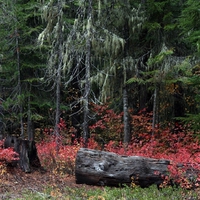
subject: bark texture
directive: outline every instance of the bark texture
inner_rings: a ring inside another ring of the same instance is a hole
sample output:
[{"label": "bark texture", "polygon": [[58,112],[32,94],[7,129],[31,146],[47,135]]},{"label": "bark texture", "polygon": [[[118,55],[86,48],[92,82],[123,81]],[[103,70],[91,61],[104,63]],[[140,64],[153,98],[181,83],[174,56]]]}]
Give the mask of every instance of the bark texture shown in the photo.
[{"label": "bark texture", "polygon": [[9,136],[5,139],[4,146],[5,148],[12,147],[15,149],[13,150],[19,154],[19,161],[16,162],[16,164],[18,163],[21,169],[25,172],[31,172],[31,168],[33,167],[40,168],[41,166],[40,161],[37,154],[36,143],[33,141],[26,140],[13,136]]},{"label": "bark texture", "polygon": [[147,187],[153,184],[160,185],[163,181],[162,175],[167,175],[168,171],[168,166],[171,162],[168,160],[160,160],[137,156],[121,156],[114,153],[89,149],[85,148],[81,148],[77,153],[75,170],[76,183],[81,184],[98,185],[117,186],[125,184],[130,185],[133,181],[136,185],[140,185],[142,187]]}]

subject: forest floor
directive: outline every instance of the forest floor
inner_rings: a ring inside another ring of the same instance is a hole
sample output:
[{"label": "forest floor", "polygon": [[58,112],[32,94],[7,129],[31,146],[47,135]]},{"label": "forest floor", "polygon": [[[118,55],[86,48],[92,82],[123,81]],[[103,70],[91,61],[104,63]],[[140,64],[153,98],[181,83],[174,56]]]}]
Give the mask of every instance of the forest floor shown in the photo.
[{"label": "forest floor", "polygon": [[[64,199],[62,198],[57,198],[59,194],[63,197],[63,195],[66,197],[70,195],[67,193],[66,188],[69,188],[75,191],[81,191],[83,188],[85,192],[98,189],[104,189],[101,187],[96,186],[81,184],[76,184],[75,176],[69,175],[61,175],[54,173],[51,171],[39,170],[35,170],[30,173],[25,173],[20,169],[11,167],[4,171],[1,168],[0,179],[0,200],[2,200],[27,199],[25,196],[26,194],[30,200],[34,195],[32,194],[40,194],[44,197],[44,193],[49,195],[42,199]],[[182,199],[187,200],[195,200],[200,199],[198,197],[194,198],[189,195],[187,198],[183,197]],[[173,199],[181,199],[177,197],[173,197]],[[69,200],[70,198],[63,198],[65,199]],[[138,190],[139,194],[142,192]],[[38,198],[32,198],[35,199],[40,199]],[[200,196],[200,190],[199,193]],[[101,198],[104,199],[106,198]]]},{"label": "forest floor", "polygon": [[83,187],[88,190],[93,188],[97,188],[97,186],[93,186],[78,184],[76,184],[75,177],[76,176],[68,175],[57,175],[52,173],[52,172],[41,170],[34,171],[30,173],[26,173],[21,171],[20,169],[14,168],[9,168],[9,170],[0,175],[0,199],[9,199],[9,200],[13,199],[22,198],[25,191],[26,193],[31,192],[42,192],[46,189],[49,188],[52,190],[57,189],[61,190],[67,187],[74,188],[81,188]]}]

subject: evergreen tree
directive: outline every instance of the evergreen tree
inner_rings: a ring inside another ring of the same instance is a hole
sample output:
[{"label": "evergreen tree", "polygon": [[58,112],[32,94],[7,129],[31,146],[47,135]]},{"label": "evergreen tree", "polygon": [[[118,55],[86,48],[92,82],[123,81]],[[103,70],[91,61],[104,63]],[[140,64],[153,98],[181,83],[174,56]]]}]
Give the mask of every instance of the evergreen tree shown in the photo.
[{"label": "evergreen tree", "polygon": [[[46,74],[44,79],[47,79],[46,84],[50,89],[53,93],[52,97],[56,104],[54,103],[53,109],[55,109],[55,113],[53,121],[55,128],[55,132],[58,136],[59,133],[58,126],[59,121],[62,116],[62,111],[66,113],[69,109],[69,107],[73,107],[77,102],[70,102],[69,105],[67,100],[71,98],[66,95],[71,93],[66,90],[72,91],[69,86],[76,78],[71,70],[71,65],[74,58],[74,53],[70,52],[73,48],[72,44],[70,47],[70,42],[75,42],[74,40],[70,40],[74,33],[73,24],[75,19],[73,13],[76,5],[70,1],[44,1],[41,9],[42,13],[41,18],[46,22],[46,27],[40,33],[38,38],[38,42],[42,48],[44,45],[49,45],[48,65]],[[72,96],[71,99],[75,99]]]},{"label": "evergreen tree", "polygon": [[[2,52],[4,59],[2,65],[2,84],[4,89],[5,87],[6,92],[2,91],[2,95],[4,99],[4,107],[7,112],[8,110],[5,120],[4,118],[7,129],[9,125],[11,130],[14,123],[17,124],[21,124],[21,135],[23,135],[23,123],[22,112],[23,112],[22,101],[21,74],[20,63],[19,38],[18,21],[16,11],[11,2],[7,0],[7,2],[2,3],[1,11],[3,16],[8,16],[7,20],[1,23],[2,27],[7,27],[2,32],[2,36],[6,36],[1,40],[2,46]],[[6,78],[6,81],[3,80]]]},{"label": "evergreen tree", "polygon": [[[184,44],[183,40],[179,37],[181,30],[178,28],[179,26],[178,20],[181,13],[182,5],[181,1],[168,1],[170,0],[160,1],[149,0],[144,3],[145,7],[146,15],[147,19],[144,24],[143,29],[139,37],[140,38],[138,44],[144,48],[138,48],[137,51],[140,55],[145,55],[139,58],[139,68],[140,71],[139,76],[139,80],[135,78],[131,78],[128,82],[133,82],[135,81],[143,84],[139,84],[139,88],[143,89],[145,88],[147,94],[145,96],[140,89],[140,95],[142,94],[141,98],[150,96],[149,97],[152,101],[147,100],[144,102],[151,102],[146,105],[148,109],[153,111],[152,128],[154,129],[156,123],[163,121],[171,119],[179,113],[174,114],[175,102],[182,104],[183,101],[181,100],[176,101],[176,97],[167,91],[165,79],[169,71],[176,70],[176,66],[180,65],[186,59],[187,51],[186,45]],[[177,78],[176,75],[172,79],[177,83],[170,83],[169,85],[176,87],[176,85],[181,88],[178,82],[174,80]],[[181,111],[185,110],[181,107]],[[167,107],[164,105],[170,105]],[[170,106],[170,112],[168,111]],[[167,109],[162,109],[165,107]]]},{"label": "evergreen tree", "polygon": [[2,39],[3,47],[3,52],[6,56],[2,65],[3,70],[3,74],[6,74],[7,79],[7,83],[4,82],[3,84],[9,85],[10,91],[9,93],[4,92],[5,98],[4,105],[6,109],[10,111],[8,117],[9,121],[20,124],[21,134],[19,134],[23,137],[25,136],[24,131],[24,126],[26,120],[27,122],[27,131],[29,140],[34,138],[33,132],[34,134],[33,128],[32,119],[37,120],[42,118],[37,110],[41,104],[36,87],[39,83],[39,79],[42,71],[41,69],[44,65],[45,60],[40,49],[36,46],[36,39],[40,29],[42,23],[39,17],[38,8],[39,10],[39,4],[31,2],[21,1],[17,1],[14,5],[12,1],[8,1],[4,4],[10,18],[10,19],[7,25],[8,27],[4,33],[8,36]]},{"label": "evergreen tree", "polygon": [[[185,103],[184,94],[187,83],[183,80],[187,75],[186,71],[193,66],[192,61],[186,57],[198,51],[198,22],[195,21],[199,4],[188,0],[185,8],[182,1],[173,1],[168,0],[160,1],[149,0],[143,1],[123,0],[111,1],[68,1],[60,0],[40,1],[36,2],[19,0],[14,4],[10,1],[2,2],[1,11],[2,20],[0,33],[1,41],[1,92],[3,96],[5,108],[10,109],[9,120],[19,122],[22,126],[26,120],[29,135],[29,139],[33,138],[33,121],[45,120],[46,110],[53,110],[51,119],[55,127],[55,132],[58,133],[57,126],[62,115],[68,119],[64,112],[70,114],[71,125],[77,128],[76,137],[80,136],[82,123],[82,134],[86,140],[89,136],[88,127],[91,117],[94,121],[96,116],[90,116],[90,102],[105,103],[110,96],[112,100],[112,107],[117,111],[124,111],[124,142],[127,143],[131,137],[128,116],[128,108],[132,107],[136,111],[147,106],[154,113],[153,122],[153,128],[156,123],[184,115]],[[192,20],[185,21],[188,16]],[[21,127],[22,135],[24,127]],[[12,118],[11,114],[16,113]],[[195,15],[190,15],[191,11]],[[193,90],[189,88],[189,93]]]},{"label": "evergreen tree", "polygon": [[179,21],[179,26],[181,30],[182,30],[181,35],[185,42],[188,48],[188,54],[190,57],[192,61],[190,64],[191,66],[189,71],[191,76],[187,76],[187,91],[186,100],[187,104],[185,116],[181,118],[178,118],[191,125],[191,127],[194,131],[198,131],[199,129],[199,121],[200,117],[199,112],[199,99],[200,101],[199,92],[199,79],[200,81],[199,76],[200,62],[199,57],[200,49],[199,44],[200,46],[200,27],[199,29],[200,24],[199,20],[200,14],[199,10],[200,8],[200,2],[198,1],[191,0],[187,0],[182,11]]},{"label": "evergreen tree", "polygon": [[[133,74],[137,77],[137,60],[135,50],[136,41],[142,26],[142,24],[145,20],[143,9],[139,3],[135,1],[118,1],[114,2],[103,2],[99,5],[98,16],[98,20],[96,24],[96,29],[99,30],[99,38],[102,38],[102,41],[94,41],[94,49],[98,50],[93,52],[95,57],[99,62],[99,72],[91,79],[101,88],[99,97],[99,101],[104,102],[106,101],[108,96],[112,99],[112,103],[119,112],[122,108],[124,112],[124,137],[123,139],[124,143],[128,143],[131,137],[130,132],[130,126],[128,110],[129,106],[128,99],[131,99],[129,88],[126,83],[127,79]],[[101,53],[96,55],[99,49]]]},{"label": "evergreen tree", "polygon": [[200,52],[200,37],[199,39],[200,31],[200,27],[199,29],[200,24],[199,20],[200,14],[199,10],[200,8],[200,3],[199,1],[191,0],[187,0],[183,8],[180,18],[180,27],[182,31],[182,34],[184,38],[187,43],[188,48],[195,52],[195,51]]}]

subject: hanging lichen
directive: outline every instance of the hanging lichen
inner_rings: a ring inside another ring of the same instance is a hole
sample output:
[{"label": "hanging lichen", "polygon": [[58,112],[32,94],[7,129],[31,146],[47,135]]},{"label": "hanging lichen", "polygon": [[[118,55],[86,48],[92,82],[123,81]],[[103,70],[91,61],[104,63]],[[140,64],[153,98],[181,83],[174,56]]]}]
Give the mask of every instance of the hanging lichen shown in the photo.
[{"label": "hanging lichen", "polygon": [[51,40],[52,32],[55,26],[56,26],[58,13],[59,12],[57,8],[58,7],[53,6],[53,0],[50,0],[48,3],[41,6],[41,17],[43,21],[47,23],[46,28],[39,34],[38,39],[38,43],[39,45],[43,45],[45,40],[47,40],[50,44],[51,42]]}]

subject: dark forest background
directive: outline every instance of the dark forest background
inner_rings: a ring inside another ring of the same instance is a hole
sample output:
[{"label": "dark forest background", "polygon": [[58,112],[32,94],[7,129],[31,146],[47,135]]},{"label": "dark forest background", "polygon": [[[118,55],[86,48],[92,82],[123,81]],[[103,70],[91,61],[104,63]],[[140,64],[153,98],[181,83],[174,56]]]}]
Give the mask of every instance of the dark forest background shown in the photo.
[{"label": "dark forest background", "polygon": [[[109,0],[87,0],[30,0],[0,0],[0,121],[1,137],[11,133],[31,140],[40,137],[41,133],[45,131],[49,134],[60,135],[59,125],[64,120],[68,129],[63,136],[83,137],[86,141],[91,135],[91,127],[101,120],[100,114],[104,115],[109,113],[108,117],[118,120],[116,124],[123,124],[123,127],[119,127],[115,134],[126,143],[130,141],[132,135],[137,134],[131,116],[139,113],[148,114],[148,121],[151,125],[152,133],[157,126],[164,127],[181,123],[188,123],[195,134],[199,130],[200,70],[200,61],[199,57],[200,49],[200,2],[195,0]],[[105,136],[103,139],[109,140],[109,136]],[[115,115],[110,114],[111,110]],[[119,120],[116,116],[120,116]]]}]

